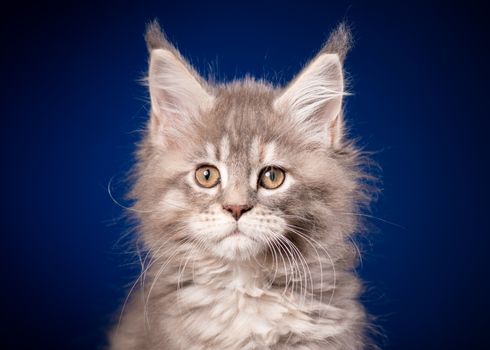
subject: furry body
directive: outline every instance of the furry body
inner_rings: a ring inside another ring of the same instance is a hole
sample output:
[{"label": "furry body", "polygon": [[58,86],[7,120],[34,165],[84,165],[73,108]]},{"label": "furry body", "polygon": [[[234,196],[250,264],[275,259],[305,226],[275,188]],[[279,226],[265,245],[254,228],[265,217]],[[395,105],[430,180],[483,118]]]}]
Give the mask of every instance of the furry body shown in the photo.
[{"label": "furry body", "polygon": [[[360,170],[363,159],[359,151],[345,137],[341,107],[344,91],[341,64],[349,45],[349,34],[343,26],[337,29],[320,53],[290,85],[284,89],[249,79],[222,85],[213,85],[201,79],[166,40],[155,23],[149,27],[147,39],[151,53],[149,80],[152,110],[147,133],[140,144],[131,195],[135,202],[132,212],[137,220],[141,241],[148,254],[144,270],[123,310],[122,318],[109,335],[111,350],[238,349],[359,349],[366,347],[366,315],[358,300],[362,286],[352,271],[357,262],[357,250],[350,237],[359,229],[358,211],[370,199],[363,181],[367,176]],[[262,169],[270,164],[285,169],[286,179],[280,188],[267,190],[257,185]],[[198,164],[211,164],[219,170],[221,178],[218,186],[207,188],[197,187],[193,174]],[[250,209],[237,220],[223,209],[229,203],[246,205]]]}]

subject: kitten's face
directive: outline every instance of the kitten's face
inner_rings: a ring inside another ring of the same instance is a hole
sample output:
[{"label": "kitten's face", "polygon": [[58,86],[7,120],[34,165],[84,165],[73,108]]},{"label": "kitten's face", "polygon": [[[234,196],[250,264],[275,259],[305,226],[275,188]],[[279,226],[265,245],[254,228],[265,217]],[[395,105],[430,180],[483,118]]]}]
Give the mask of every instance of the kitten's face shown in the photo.
[{"label": "kitten's face", "polygon": [[140,208],[149,213],[142,218],[148,245],[157,250],[168,239],[192,244],[193,249],[203,249],[218,257],[233,260],[249,259],[280,245],[284,242],[294,242],[309,232],[338,224],[332,218],[334,212],[345,209],[341,194],[350,191],[351,184],[344,180],[343,171],[332,155],[341,147],[342,137],[341,103],[343,92],[342,69],[337,55],[323,53],[313,60],[287,88],[281,90],[260,82],[250,80],[219,86],[210,86],[195,73],[171,46],[152,51],[149,78],[152,112],[147,139],[140,153],[139,179],[134,192]]},{"label": "kitten's face", "polygon": [[[188,127],[186,141],[173,148],[171,157],[178,160],[178,169],[169,157],[156,158],[168,182],[160,196],[162,219],[178,221],[184,227],[181,232],[182,239],[189,239],[217,256],[231,259],[243,259],[252,257],[283,240],[294,231],[299,235],[305,232],[315,216],[325,217],[336,176],[339,170],[326,148],[312,146],[305,137],[296,131],[290,120],[272,110],[270,100],[274,95],[272,91],[257,93],[248,87],[238,86],[238,96],[216,101],[216,106],[200,118],[202,122]],[[177,204],[173,207],[167,203]]]},{"label": "kitten's face", "polygon": [[293,223],[298,221],[296,216],[304,219],[308,205],[301,199],[311,196],[307,193],[318,186],[316,175],[326,174],[321,165],[328,161],[325,153],[317,151],[316,157],[302,149],[302,137],[288,130],[294,125],[271,109],[273,92],[263,86],[261,93],[256,91],[251,86],[236,86],[234,95],[218,98],[213,108],[201,117],[203,122],[192,127],[189,136],[195,141],[182,148],[178,147],[173,152],[182,152],[182,159],[186,159],[186,169],[177,175],[177,180],[166,200],[171,200],[187,207],[187,213],[180,219],[185,223],[187,236],[218,256],[233,259],[251,258],[283,238],[289,228],[294,230]]}]

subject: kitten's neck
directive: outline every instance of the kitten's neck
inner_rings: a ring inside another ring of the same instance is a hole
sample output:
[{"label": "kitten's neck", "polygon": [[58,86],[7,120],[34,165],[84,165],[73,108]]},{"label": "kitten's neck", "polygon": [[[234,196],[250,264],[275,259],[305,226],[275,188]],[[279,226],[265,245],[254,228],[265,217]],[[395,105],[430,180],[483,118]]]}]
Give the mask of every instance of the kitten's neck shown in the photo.
[{"label": "kitten's neck", "polygon": [[270,273],[260,261],[260,265],[254,260],[238,260],[234,261],[226,260],[208,256],[196,258],[191,269],[185,271],[185,277],[192,280],[192,284],[212,286],[214,288],[233,289],[249,293],[252,293],[258,289],[264,289],[270,286]]}]

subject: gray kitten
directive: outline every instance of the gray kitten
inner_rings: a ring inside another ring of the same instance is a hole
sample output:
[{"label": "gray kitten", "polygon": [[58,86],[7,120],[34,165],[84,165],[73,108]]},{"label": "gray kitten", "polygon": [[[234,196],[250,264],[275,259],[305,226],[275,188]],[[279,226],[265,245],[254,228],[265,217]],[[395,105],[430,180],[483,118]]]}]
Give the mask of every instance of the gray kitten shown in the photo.
[{"label": "gray kitten", "polygon": [[140,278],[136,281],[124,306],[121,318],[110,334],[110,350],[147,349],[184,350],[235,349],[360,349],[367,347],[366,329],[368,325],[366,313],[358,300],[362,286],[352,271],[357,263],[357,251],[351,236],[360,229],[359,210],[370,198],[362,166],[366,158],[346,137],[341,102],[345,94],[342,63],[350,44],[350,33],[343,24],[338,27],[322,49],[288,86],[280,88],[263,81],[248,79],[215,85],[201,78],[166,39],[156,21],[148,26],[146,38],[150,53],[148,83],[151,100],[151,113],[145,135],[139,146],[131,196],[136,202],[131,210],[138,223],[139,239],[148,253]]}]

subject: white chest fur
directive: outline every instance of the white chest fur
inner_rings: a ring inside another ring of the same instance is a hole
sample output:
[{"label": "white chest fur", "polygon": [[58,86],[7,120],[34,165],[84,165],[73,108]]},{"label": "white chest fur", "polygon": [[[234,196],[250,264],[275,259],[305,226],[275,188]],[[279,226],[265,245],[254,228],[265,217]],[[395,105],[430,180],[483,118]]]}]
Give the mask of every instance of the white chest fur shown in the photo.
[{"label": "white chest fur", "polygon": [[194,276],[195,283],[180,289],[176,296],[178,301],[171,313],[176,323],[181,334],[178,340],[182,348],[199,350],[208,349],[265,349],[287,341],[293,341],[298,336],[319,340],[335,335],[342,331],[342,322],[338,323],[328,318],[319,317],[319,313],[332,314],[337,320],[339,309],[300,298],[298,294],[294,295],[285,295],[282,289],[264,287],[263,279],[255,271],[242,267],[236,267],[228,271],[217,273],[210,273]]}]

